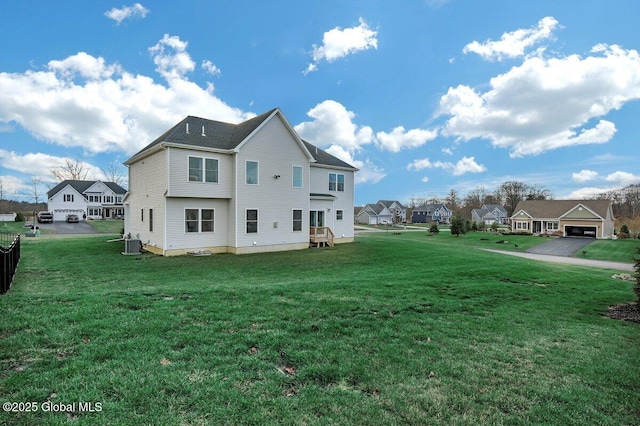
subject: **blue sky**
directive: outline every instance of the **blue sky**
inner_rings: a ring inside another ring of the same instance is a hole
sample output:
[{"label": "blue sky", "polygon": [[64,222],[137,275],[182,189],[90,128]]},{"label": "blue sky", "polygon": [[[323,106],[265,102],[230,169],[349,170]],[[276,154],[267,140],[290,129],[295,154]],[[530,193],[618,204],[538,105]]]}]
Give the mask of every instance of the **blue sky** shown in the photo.
[{"label": "blue sky", "polygon": [[83,161],[90,170],[88,179],[104,179],[103,171],[124,161],[187,115],[236,123],[278,106],[302,137],[358,167],[355,203],[362,204],[379,200],[444,197],[453,187],[462,195],[481,186],[489,192],[509,179],[547,187],[555,198],[579,198],[640,182],[640,53],[640,3],[634,0],[519,1],[507,0],[307,1],[228,1],[183,0],[179,2],[63,1],[2,2],[0,35],[4,41],[0,58],[0,176],[4,196],[30,200],[33,177],[51,183],[51,170],[67,158]]}]

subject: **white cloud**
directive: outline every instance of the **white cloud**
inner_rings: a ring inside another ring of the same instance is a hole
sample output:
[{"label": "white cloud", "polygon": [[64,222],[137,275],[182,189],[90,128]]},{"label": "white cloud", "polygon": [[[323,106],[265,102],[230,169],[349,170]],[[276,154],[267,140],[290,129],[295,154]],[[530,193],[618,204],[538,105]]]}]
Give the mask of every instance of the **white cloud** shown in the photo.
[{"label": "white cloud", "polygon": [[14,176],[8,175],[0,176],[2,184],[2,195],[4,199],[8,199],[28,192],[31,188],[24,180]]},{"label": "white cloud", "polygon": [[140,3],[136,3],[131,6],[124,6],[120,9],[114,8],[106,12],[105,11],[105,16],[117,22],[118,25],[122,23],[126,19],[137,17],[144,18],[150,11],[144,7]]},{"label": "white cloud", "polygon": [[572,174],[572,180],[575,182],[580,183],[584,183],[595,179],[598,177],[598,173],[594,171],[588,170],[581,170],[580,172]]},{"label": "white cloud", "polygon": [[202,63],[201,67],[208,73],[212,75],[219,75],[221,74],[221,70],[214,64],[210,61],[205,59]]},{"label": "white cloud", "polygon": [[421,146],[437,137],[437,131],[424,130],[420,129],[413,129],[408,131],[407,132],[403,126],[399,126],[394,128],[391,133],[381,132],[376,133],[377,145],[383,150],[387,150],[393,152],[398,152],[405,148],[413,148]]},{"label": "white cloud", "polygon": [[23,73],[12,73],[0,72],[0,124],[19,125],[38,139],[68,147],[81,147],[85,152],[94,153],[117,151],[132,154],[142,148],[187,115],[199,115],[227,122],[240,122],[255,115],[231,107],[214,95],[212,85],[203,88],[188,80],[186,74],[196,66],[186,50],[187,44],[178,38],[166,35],[150,50],[158,71],[166,80],[166,84],[156,83],[151,77],[131,74],[117,64],[108,64],[104,59],[81,52],[64,59],[50,61],[44,70],[38,71],[27,70]]},{"label": "white cloud", "polygon": [[[55,180],[51,174],[52,169],[64,166],[66,158],[42,153],[34,153],[22,154],[12,151],[0,150],[0,164],[3,168],[32,176],[39,179],[44,182],[51,182]],[[87,162],[81,161],[82,168],[88,171],[87,179],[104,179],[104,174],[95,166]]]},{"label": "white cloud", "polygon": [[619,171],[610,174],[604,179],[608,182],[612,182],[622,187],[628,186],[634,184],[640,184],[640,175],[635,175],[631,173],[627,172]]},{"label": "white cloud", "polygon": [[500,40],[496,41],[488,40],[482,43],[474,41],[466,45],[463,50],[464,54],[471,53],[476,53],[486,60],[496,60],[500,61],[506,58],[513,58],[523,56],[527,48],[529,48],[542,41],[551,38],[554,30],[558,27],[559,23],[554,17],[545,17],[539,21],[536,27],[529,29],[521,29],[503,34]]},{"label": "white cloud", "polygon": [[421,181],[421,182],[426,183],[430,182],[429,181],[429,177],[426,176],[422,178]]},{"label": "white cloud", "polygon": [[611,111],[619,109],[626,103],[640,98],[640,56],[636,50],[625,50],[617,46],[596,45],[592,50],[591,55],[585,58],[575,55],[559,58],[532,57],[503,74],[491,79],[489,90],[482,94],[465,85],[450,89],[441,99],[439,114],[449,116],[440,134],[465,141],[477,138],[489,139],[494,146],[509,149],[511,157],[534,155],[560,148],[588,144],[599,144],[609,142],[616,132],[615,124],[601,118]]},{"label": "white cloud", "polygon": [[433,162],[428,159],[430,158],[418,159],[415,160],[407,166],[407,170],[413,171],[417,171],[425,169],[439,168],[451,172],[453,175],[458,176],[468,173],[481,173],[487,170],[485,166],[481,165],[476,162],[474,157],[464,157],[456,163],[439,161]]},{"label": "white cloud", "polygon": [[332,100],[325,100],[317,105],[307,112],[308,116],[314,119],[314,121],[308,122],[302,122],[294,127],[300,136],[310,142],[320,146],[330,143],[340,146],[352,153],[360,151],[362,146],[373,142],[373,130],[368,126],[359,126],[353,122],[355,115],[352,111],[348,111],[342,104]]},{"label": "white cloud", "polygon": [[610,187],[586,187],[575,190],[563,197],[558,197],[561,199],[576,200],[587,199],[591,199],[595,197],[599,194],[601,194],[618,188]]},{"label": "white cloud", "polygon": [[323,38],[323,42],[321,46],[313,45],[313,50],[312,54],[313,60],[304,72],[305,75],[311,72],[316,71],[319,63],[324,60],[330,63],[336,60],[357,52],[367,50],[371,48],[377,49],[377,31],[371,30],[363,18],[359,18],[360,26],[343,29],[336,27],[324,33]]}]

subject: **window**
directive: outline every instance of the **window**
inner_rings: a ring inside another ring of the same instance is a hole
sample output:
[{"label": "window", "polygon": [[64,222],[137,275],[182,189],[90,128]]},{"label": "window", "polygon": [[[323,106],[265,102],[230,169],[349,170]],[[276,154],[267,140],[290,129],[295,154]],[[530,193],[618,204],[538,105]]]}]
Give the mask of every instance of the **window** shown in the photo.
[{"label": "window", "polygon": [[199,232],[199,209],[185,209],[185,233]]},{"label": "window", "polygon": [[258,231],[258,210],[256,209],[247,209],[246,212],[246,233],[257,233]]},{"label": "window", "polygon": [[557,222],[547,222],[547,230],[551,231],[555,231],[559,229],[559,223]]},{"label": "window", "polygon": [[185,209],[185,233],[197,233],[214,232],[214,209]]},{"label": "window", "polygon": [[527,230],[529,229],[528,222],[515,222],[516,228],[518,230]]},{"label": "window", "polygon": [[300,209],[297,209],[293,210],[293,231],[302,231],[302,210]]},{"label": "window", "polygon": [[195,157],[189,157],[189,182],[202,182],[202,170],[203,158]]},{"label": "window", "polygon": [[195,157],[189,156],[188,161],[189,165],[189,169],[188,173],[190,182],[199,182],[218,183],[218,159]]},{"label": "window", "polygon": [[214,209],[202,209],[201,212],[202,219],[201,222],[201,232],[214,232]]},{"label": "window", "polygon": [[207,158],[205,161],[205,182],[214,183],[218,183],[218,160],[214,159]]},{"label": "window", "polygon": [[141,222],[144,222],[144,209],[141,209]]},{"label": "window", "polygon": [[105,204],[108,203],[110,204],[113,203],[113,196],[104,196],[104,202]]},{"label": "window", "polygon": [[336,210],[336,220],[343,220],[343,210]]},{"label": "window", "polygon": [[344,192],[344,174],[329,173],[329,191],[337,191]]},{"label": "window", "polygon": [[73,202],[74,200],[74,195],[72,194],[65,194],[63,198],[63,201],[66,202]]},{"label": "window", "polygon": [[149,209],[149,231],[152,232],[153,232],[153,209]]},{"label": "window", "polygon": [[246,174],[245,176],[246,180],[246,184],[251,185],[257,185],[258,183],[258,162],[254,161],[246,161]]},{"label": "window", "polygon": [[293,180],[292,184],[294,188],[302,188],[303,186],[303,168],[300,166],[293,166]]}]

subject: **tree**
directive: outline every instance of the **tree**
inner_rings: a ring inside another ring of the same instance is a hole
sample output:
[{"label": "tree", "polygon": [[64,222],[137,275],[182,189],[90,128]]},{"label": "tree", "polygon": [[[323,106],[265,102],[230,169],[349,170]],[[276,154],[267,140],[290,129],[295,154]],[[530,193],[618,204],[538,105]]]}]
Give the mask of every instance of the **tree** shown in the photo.
[{"label": "tree", "polygon": [[110,163],[106,169],[101,169],[101,171],[105,177],[107,182],[113,182],[121,186],[123,185],[126,179],[126,170],[121,164],[114,161]]},{"label": "tree", "polygon": [[466,226],[466,222],[460,213],[461,212],[457,212],[451,217],[450,224],[450,230],[452,235],[459,236],[460,234],[464,235],[467,231]]},{"label": "tree", "polygon": [[33,226],[35,226],[36,214],[37,213],[35,209],[36,209],[40,201],[39,200],[42,195],[42,193],[40,187],[40,179],[35,177],[31,179],[32,185],[30,194],[34,201],[33,220]]},{"label": "tree", "polygon": [[477,209],[481,207],[485,202],[486,195],[486,191],[484,187],[475,187],[477,188],[468,193],[464,200],[465,206],[472,209]]},{"label": "tree", "polygon": [[517,181],[507,181],[500,186],[496,191],[496,195],[502,200],[509,216],[513,214],[519,202],[526,199],[531,200],[542,200],[550,198],[551,195],[549,190],[539,185],[530,185]]},{"label": "tree", "polygon": [[438,234],[440,232],[438,227],[437,223],[434,222],[430,227],[429,232],[432,234]]},{"label": "tree", "polygon": [[83,162],[78,159],[72,159],[65,157],[61,165],[52,168],[51,173],[55,179],[61,182],[65,180],[86,180],[86,179],[91,168],[88,164]]},{"label": "tree", "polygon": [[528,200],[545,200],[551,198],[551,194],[549,190],[538,184],[533,185],[529,185],[528,188],[526,198]]},{"label": "tree", "polygon": [[449,193],[445,199],[445,203],[449,209],[454,210],[454,211],[458,209],[460,204],[460,198],[458,193],[455,189],[451,189]]}]

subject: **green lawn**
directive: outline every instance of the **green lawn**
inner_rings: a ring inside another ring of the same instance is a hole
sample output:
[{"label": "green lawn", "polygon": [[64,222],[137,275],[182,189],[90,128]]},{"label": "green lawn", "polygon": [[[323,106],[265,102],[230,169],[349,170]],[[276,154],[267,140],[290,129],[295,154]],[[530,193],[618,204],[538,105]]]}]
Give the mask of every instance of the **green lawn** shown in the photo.
[{"label": "green lawn", "polygon": [[89,224],[100,233],[115,234],[122,235],[124,231],[124,221],[116,219],[104,219],[100,220],[87,220],[88,225]]},{"label": "green lawn", "polygon": [[[603,425],[638,424],[639,417],[640,325],[606,318],[607,306],[633,301],[632,283],[611,279],[612,271],[540,263],[473,249],[473,237],[378,234],[359,237],[355,243],[323,249],[239,256],[227,255],[164,258],[151,255],[122,256],[122,242],[106,242],[112,235],[79,238],[24,240],[19,270],[11,291],[0,298],[0,392],[3,402],[36,402],[38,407],[77,402],[102,403],[101,412],[72,412],[0,413],[0,424],[147,425],[216,424],[384,424],[511,424]],[[498,244],[478,238],[474,244]],[[526,244],[526,240],[513,239],[509,244]]]},{"label": "green lawn", "polygon": [[596,240],[584,248],[585,254],[582,250],[574,255],[576,257],[583,257],[589,259],[596,259],[626,262],[633,262],[636,247],[640,247],[640,240],[636,239],[625,239],[621,240]]}]

